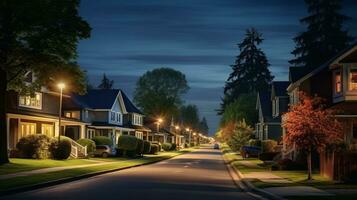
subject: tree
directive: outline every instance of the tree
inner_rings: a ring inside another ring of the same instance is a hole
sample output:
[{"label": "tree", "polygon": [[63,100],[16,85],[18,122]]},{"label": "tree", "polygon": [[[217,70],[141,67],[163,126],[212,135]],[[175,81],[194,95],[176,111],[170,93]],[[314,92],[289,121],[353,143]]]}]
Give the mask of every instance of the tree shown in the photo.
[{"label": "tree", "polygon": [[185,75],[180,72],[170,68],[160,68],[150,71],[146,72],[143,76],[140,77],[136,84],[136,88],[134,94],[134,102],[143,110],[146,115],[153,117],[160,116],[170,120],[172,116],[177,116],[182,102],[181,96],[187,92],[189,88],[186,79]]},{"label": "tree", "polygon": [[109,80],[104,72],[103,77],[100,84],[98,86],[99,89],[112,89],[114,82],[113,80]]},{"label": "tree", "polygon": [[257,113],[255,109],[256,98],[256,94],[242,94],[232,103],[228,104],[221,118],[221,122],[220,123],[221,127],[226,126],[227,123],[232,122],[236,122],[241,121],[244,119],[248,125],[254,125],[254,124],[257,120]]},{"label": "tree", "polygon": [[204,134],[208,135],[209,128],[207,124],[207,121],[205,117],[203,117],[199,124],[199,131]]},{"label": "tree", "polygon": [[185,106],[182,106],[180,110],[180,117],[182,122],[185,127],[189,127],[192,129],[199,130],[199,123],[200,125],[199,114],[198,109],[196,105],[189,105]]},{"label": "tree", "polygon": [[[62,1],[50,0],[46,1],[38,0],[27,1],[13,0],[3,0],[0,4],[0,111],[0,164],[8,162],[7,152],[6,95],[6,90],[15,90],[21,93],[29,93],[33,94],[34,91],[39,90],[41,86],[46,86],[54,88],[57,81],[65,81],[67,86],[66,90],[75,90],[81,92],[85,92],[85,84],[83,72],[75,62],[77,55],[76,48],[79,40],[90,37],[90,28],[87,22],[82,19],[78,13],[79,1],[74,0],[70,1]],[[36,78],[33,84],[29,85],[24,84],[25,76],[29,72],[34,74]]]},{"label": "tree", "polygon": [[335,110],[324,108],[323,99],[316,97],[310,97],[300,92],[300,103],[295,105],[291,106],[289,111],[284,116],[283,126],[286,130],[286,134],[283,141],[288,145],[295,145],[297,149],[307,153],[308,175],[308,180],[312,180],[312,172],[311,155],[313,150],[321,151],[324,150],[327,145],[332,145],[342,141],[342,125],[334,118]]},{"label": "tree", "polygon": [[297,35],[294,39],[296,46],[292,53],[296,57],[288,62],[296,66],[308,67],[312,69],[321,65],[326,62],[339,52],[347,47],[352,39],[346,30],[343,30],[343,23],[350,18],[340,13],[341,7],[341,0],[305,0],[306,5],[307,4],[309,16],[302,18],[300,22],[307,25],[307,30]]},{"label": "tree", "polygon": [[253,130],[250,126],[245,123],[245,120],[242,120],[235,124],[235,126],[233,132],[231,136],[228,140],[227,142],[233,151],[238,151],[240,150],[242,146],[247,145],[249,140],[251,139],[253,134]]},{"label": "tree", "polygon": [[254,93],[263,90],[268,90],[273,77],[268,69],[269,65],[268,61],[264,52],[258,47],[263,41],[262,35],[256,29],[252,28],[246,31],[246,36],[241,43],[238,44],[240,52],[236,59],[235,64],[231,66],[233,71],[229,76],[226,82],[224,90],[224,96],[222,105],[219,114],[223,113],[227,105],[235,101],[241,94]]}]

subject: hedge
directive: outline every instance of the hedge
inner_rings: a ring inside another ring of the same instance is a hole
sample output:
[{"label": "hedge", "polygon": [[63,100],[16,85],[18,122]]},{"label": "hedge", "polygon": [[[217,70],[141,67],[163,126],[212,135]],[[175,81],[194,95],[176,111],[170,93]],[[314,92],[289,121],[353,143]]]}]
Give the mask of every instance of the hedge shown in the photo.
[{"label": "hedge", "polygon": [[260,160],[265,161],[272,161],[274,158],[276,156],[280,153],[278,152],[267,152],[259,154],[259,156],[258,156]]},{"label": "hedge", "polygon": [[90,139],[83,138],[78,140],[77,139],[77,143],[78,143],[83,146],[85,147],[86,145],[87,149],[87,153],[90,154],[94,152],[96,147],[96,145],[94,141]]},{"label": "hedge", "polygon": [[170,143],[163,143],[162,146],[163,150],[166,151],[170,151],[172,146],[172,144]]},{"label": "hedge", "polygon": [[71,139],[67,137],[63,136],[61,136],[60,139],[60,141],[56,140],[51,144],[51,148],[50,148],[53,158],[57,160],[63,160],[67,159],[70,155],[71,151]]},{"label": "hedge", "polygon": [[144,150],[144,141],[141,139],[137,139],[137,141],[136,154],[140,156],[143,154]]},{"label": "hedge", "polygon": [[261,143],[261,145],[263,152],[274,152],[275,147],[277,146],[277,142],[273,140],[263,140]]},{"label": "hedge", "polygon": [[110,138],[109,137],[101,136],[95,136],[97,137],[93,137],[92,139],[95,143],[97,145],[112,145],[112,142]]},{"label": "hedge", "polygon": [[144,145],[143,152],[145,154],[149,154],[151,149],[151,145],[149,141],[144,141]]},{"label": "hedge", "polygon": [[136,136],[126,135],[121,135],[118,140],[118,148],[127,151],[135,151],[138,145],[138,138],[134,137]]},{"label": "hedge", "polygon": [[159,150],[159,145],[155,144],[151,144],[150,153],[151,154],[157,154]]},{"label": "hedge", "polygon": [[34,134],[32,135],[28,135],[20,139],[16,146],[19,151],[20,157],[27,158],[42,159],[46,159],[51,157],[51,154],[49,150],[50,147],[54,140],[46,135],[40,134]]},{"label": "hedge", "polygon": [[170,150],[173,151],[175,151],[177,149],[177,145],[174,143],[172,143],[171,146]]}]

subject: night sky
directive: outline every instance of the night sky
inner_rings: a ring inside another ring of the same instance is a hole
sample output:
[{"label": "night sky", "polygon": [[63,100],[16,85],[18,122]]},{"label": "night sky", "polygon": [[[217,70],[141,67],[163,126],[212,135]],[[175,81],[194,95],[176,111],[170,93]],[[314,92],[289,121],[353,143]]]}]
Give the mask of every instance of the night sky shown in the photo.
[{"label": "night sky", "polygon": [[[90,24],[93,29],[91,38],[80,42],[79,49],[79,64],[87,71],[92,84],[97,86],[104,72],[115,81],[115,88],[123,89],[131,98],[137,80],[145,71],[160,67],[170,67],[185,73],[191,88],[184,98],[186,103],[197,105],[201,116],[207,117],[211,135],[216,131],[219,121],[215,111],[219,106],[223,91],[224,83],[231,71],[230,65],[234,63],[235,57],[239,52],[236,44],[241,41],[247,28],[254,27],[263,34],[265,40],[261,47],[265,52],[271,65],[270,69],[277,80],[287,80],[288,60],[292,58],[291,52],[294,46],[292,39],[298,32],[304,30],[304,26],[300,24],[298,20],[306,15],[306,9],[303,0],[288,1],[284,0],[190,0],[159,0],[155,1],[147,0],[81,0],[80,13]],[[345,0],[343,13],[353,18],[346,25],[352,35],[357,36],[357,3],[353,0]]]}]

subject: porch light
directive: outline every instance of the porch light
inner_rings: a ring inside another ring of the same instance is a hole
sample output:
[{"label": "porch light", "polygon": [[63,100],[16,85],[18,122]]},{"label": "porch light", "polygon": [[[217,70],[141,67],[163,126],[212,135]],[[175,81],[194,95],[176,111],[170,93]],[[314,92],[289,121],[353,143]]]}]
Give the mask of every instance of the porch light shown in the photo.
[{"label": "porch light", "polygon": [[175,129],[178,130],[181,128],[179,126],[175,126]]}]

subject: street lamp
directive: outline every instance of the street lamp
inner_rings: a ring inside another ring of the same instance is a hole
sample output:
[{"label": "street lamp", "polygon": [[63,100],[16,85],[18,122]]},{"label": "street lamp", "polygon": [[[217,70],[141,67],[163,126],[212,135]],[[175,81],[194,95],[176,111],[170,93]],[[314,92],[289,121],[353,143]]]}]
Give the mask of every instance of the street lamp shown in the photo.
[{"label": "street lamp", "polygon": [[157,123],[157,132],[159,133],[160,124],[164,121],[160,118],[159,117],[156,123]]},{"label": "street lamp", "polygon": [[65,88],[65,84],[63,82],[59,82],[61,83],[57,83],[59,84],[57,85],[60,90],[60,96],[59,111],[59,129],[58,142],[60,142],[61,130],[61,123],[62,107],[62,103],[63,89]]},{"label": "street lamp", "polygon": [[190,128],[186,128],[186,130],[189,134],[189,145],[191,145],[191,129]]}]

